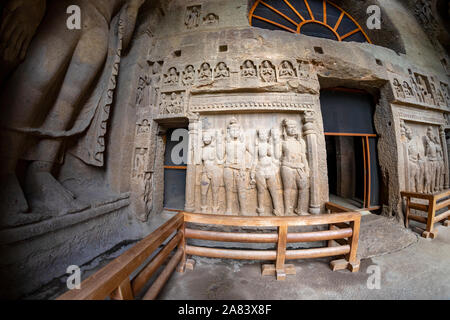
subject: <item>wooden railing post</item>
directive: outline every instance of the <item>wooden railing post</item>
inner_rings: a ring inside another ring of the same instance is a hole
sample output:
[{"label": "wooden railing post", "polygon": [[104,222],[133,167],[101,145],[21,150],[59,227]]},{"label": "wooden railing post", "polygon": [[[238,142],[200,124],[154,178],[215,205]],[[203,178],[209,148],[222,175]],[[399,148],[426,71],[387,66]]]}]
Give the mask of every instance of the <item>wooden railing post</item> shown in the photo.
[{"label": "wooden railing post", "polygon": [[119,286],[119,287],[112,292],[110,296],[111,300],[134,300],[134,298],[131,286],[130,279],[127,277]]},{"label": "wooden railing post", "polygon": [[430,238],[434,239],[436,236],[436,232],[434,232],[435,215],[436,203],[436,196],[431,196],[429,200],[428,211],[428,215],[426,227],[426,231],[423,232],[422,235],[425,238]]},{"label": "wooden railing post", "polygon": [[282,225],[278,227],[278,235],[277,254],[276,263],[275,267],[277,280],[285,280],[286,278],[285,262],[286,256],[287,236],[287,232],[288,228],[287,225]]},{"label": "wooden railing post", "polygon": [[[186,272],[185,271],[186,265],[186,258],[187,260],[186,253],[186,224],[184,221],[178,232],[180,232],[182,237],[179,246],[180,247],[183,253],[182,254],[181,260],[178,266],[177,267],[177,272],[182,273]],[[181,214],[185,215],[183,213],[179,213]],[[184,217],[183,215],[183,219],[184,219]]]},{"label": "wooden railing post", "polygon": [[410,198],[408,195],[406,198],[406,205],[405,222],[405,227],[408,228],[409,224],[410,205]]},{"label": "wooden railing post", "polygon": [[348,267],[351,272],[358,272],[360,267],[360,262],[357,258],[357,253],[359,238],[361,217],[360,216],[354,219],[350,224],[351,227],[353,231],[352,237],[349,238],[350,249],[350,253],[347,255],[346,259],[348,262]]}]

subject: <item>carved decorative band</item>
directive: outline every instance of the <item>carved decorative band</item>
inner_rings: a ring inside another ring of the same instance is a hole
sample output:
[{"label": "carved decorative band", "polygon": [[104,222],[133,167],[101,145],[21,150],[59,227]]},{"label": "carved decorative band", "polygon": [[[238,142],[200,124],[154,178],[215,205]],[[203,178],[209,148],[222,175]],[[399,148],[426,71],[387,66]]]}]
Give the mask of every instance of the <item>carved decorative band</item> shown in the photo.
[{"label": "carved decorative band", "polygon": [[283,103],[281,102],[267,103],[243,102],[241,103],[212,103],[192,106],[189,111],[193,112],[232,111],[266,110],[270,110],[297,111],[302,111],[313,110],[313,104],[291,103]]}]

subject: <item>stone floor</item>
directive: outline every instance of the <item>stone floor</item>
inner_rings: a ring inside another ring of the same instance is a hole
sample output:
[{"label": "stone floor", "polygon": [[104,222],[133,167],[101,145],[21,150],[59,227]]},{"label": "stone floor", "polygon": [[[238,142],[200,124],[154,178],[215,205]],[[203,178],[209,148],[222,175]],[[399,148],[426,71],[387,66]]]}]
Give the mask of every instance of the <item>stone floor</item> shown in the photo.
[{"label": "stone floor", "polygon": [[[377,247],[376,242],[389,245],[383,253],[378,247],[372,251],[366,248],[364,255],[368,257],[362,260],[360,272],[354,274],[347,271],[332,272],[327,264],[331,259],[300,260],[294,262],[297,274],[288,277],[287,281],[277,281],[271,277],[261,277],[260,272],[261,264],[235,261],[224,261],[202,258],[195,258],[197,263],[193,271],[188,271],[184,274],[174,273],[158,299],[189,299],[193,300],[204,299],[307,299],[450,299],[450,229],[437,224],[438,236],[435,240],[428,240],[418,237],[410,231],[401,232],[402,227],[398,226],[396,233],[385,234],[387,238],[372,238],[376,233],[381,236],[380,222],[371,222],[376,230],[369,236],[371,245]],[[380,276],[379,289],[369,289],[368,283],[373,287],[375,274],[373,266],[377,266]],[[400,237],[404,247],[388,244]],[[361,249],[366,245],[364,237],[361,242]]]}]

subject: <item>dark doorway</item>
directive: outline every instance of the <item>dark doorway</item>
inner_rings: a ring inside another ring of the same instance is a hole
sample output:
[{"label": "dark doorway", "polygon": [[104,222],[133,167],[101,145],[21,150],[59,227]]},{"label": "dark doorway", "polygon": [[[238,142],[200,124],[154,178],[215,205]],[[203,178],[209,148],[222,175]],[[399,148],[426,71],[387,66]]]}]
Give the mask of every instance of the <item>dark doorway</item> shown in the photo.
[{"label": "dark doorway", "polygon": [[188,132],[187,128],[178,128],[174,129],[169,129],[165,136],[165,140],[166,144],[164,160],[164,209],[171,211],[180,211],[184,209],[185,199],[186,172],[187,168],[188,136]]},{"label": "dark doorway", "polygon": [[373,122],[373,116],[375,108],[372,96],[362,91],[342,88],[326,89],[321,92],[321,108],[323,117],[326,140],[328,176],[329,181],[330,200],[341,201],[343,205],[347,204],[352,207],[374,210],[379,208],[380,195],[379,178],[379,169],[377,151],[377,136]]}]

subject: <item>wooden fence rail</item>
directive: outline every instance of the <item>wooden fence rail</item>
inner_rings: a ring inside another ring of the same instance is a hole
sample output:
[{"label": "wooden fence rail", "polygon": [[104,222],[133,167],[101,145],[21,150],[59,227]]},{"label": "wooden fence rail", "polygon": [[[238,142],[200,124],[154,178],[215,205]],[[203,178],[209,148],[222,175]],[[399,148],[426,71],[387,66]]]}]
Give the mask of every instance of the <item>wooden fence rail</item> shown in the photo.
[{"label": "wooden fence rail", "polygon": [[[434,224],[442,221],[444,225],[448,227],[450,224],[450,189],[436,194],[426,194],[411,192],[401,192],[402,198],[406,198],[405,226],[408,227],[409,223],[409,220],[413,220],[422,223],[426,225],[426,230],[422,232],[422,237],[434,239],[437,235],[437,232],[434,228]],[[426,217],[417,215],[411,213],[411,209],[428,213]],[[444,208],[448,208],[446,211],[437,215],[436,212]],[[412,199],[421,199],[421,200],[427,204],[419,203],[415,200],[413,203]]]},{"label": "wooden fence rail", "polygon": [[[345,255],[345,259],[332,261],[331,265],[333,270],[338,270],[347,268],[354,272],[359,271],[359,262],[356,256],[358,244],[361,214],[353,212],[344,212],[334,214],[293,217],[236,217],[201,214],[184,213],[184,222],[210,226],[263,227],[277,227],[277,233],[257,233],[223,232],[199,230],[191,227],[185,229],[185,238],[213,241],[255,243],[277,243],[276,250],[248,250],[224,249],[187,245],[185,251],[187,255],[229,259],[264,260],[275,260],[275,265],[263,265],[263,275],[276,275],[277,279],[281,280],[286,278],[286,274],[292,274],[294,270],[293,266],[284,264],[286,260],[337,256]],[[328,241],[328,247],[307,249],[287,250],[287,243],[308,242],[317,242],[319,241]],[[321,225],[330,225],[330,230],[320,231],[288,233],[288,227],[309,226],[319,226]],[[339,246],[333,246],[334,242]]]},{"label": "wooden fence rail", "polygon": [[[277,279],[285,279],[287,274],[295,273],[294,266],[285,264],[286,260],[337,256],[344,255],[344,259],[331,261],[332,270],[348,269],[354,272],[359,271],[359,261],[356,256],[358,244],[360,221],[361,217],[360,213],[350,212],[312,216],[290,217],[243,217],[197,214],[181,212],[172,218],[148,236],[103,268],[82,282],[80,290],[71,290],[59,297],[58,300],[89,300],[104,299],[131,300],[140,295],[145,299],[155,299],[174,271],[184,272],[187,262],[187,255],[219,258],[261,260],[275,261],[274,265],[263,265],[262,275],[276,275]],[[228,242],[259,243],[276,243],[275,250],[262,250],[224,249],[189,245],[186,239],[193,239]],[[211,226],[264,227],[277,227],[277,232],[258,233],[246,232],[221,232],[194,229],[197,224]],[[316,242],[327,241],[328,247],[288,250],[287,243],[306,242]],[[319,226],[328,224],[330,230],[288,233],[288,227],[303,226]],[[143,289],[148,287],[150,279],[155,278],[149,288],[144,294]],[[163,270],[156,276],[157,271]]]}]

